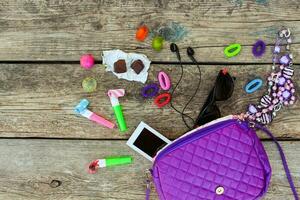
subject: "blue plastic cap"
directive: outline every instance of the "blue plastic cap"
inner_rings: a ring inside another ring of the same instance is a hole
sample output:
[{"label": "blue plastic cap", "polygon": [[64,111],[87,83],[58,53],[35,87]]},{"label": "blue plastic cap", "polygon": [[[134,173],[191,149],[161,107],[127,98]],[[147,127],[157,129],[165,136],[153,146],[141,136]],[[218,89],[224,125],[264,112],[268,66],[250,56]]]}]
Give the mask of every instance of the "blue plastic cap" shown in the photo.
[{"label": "blue plastic cap", "polygon": [[86,99],[82,99],[79,104],[75,107],[74,111],[78,114],[79,114],[86,109],[87,109],[88,105],[89,105],[89,101]]}]

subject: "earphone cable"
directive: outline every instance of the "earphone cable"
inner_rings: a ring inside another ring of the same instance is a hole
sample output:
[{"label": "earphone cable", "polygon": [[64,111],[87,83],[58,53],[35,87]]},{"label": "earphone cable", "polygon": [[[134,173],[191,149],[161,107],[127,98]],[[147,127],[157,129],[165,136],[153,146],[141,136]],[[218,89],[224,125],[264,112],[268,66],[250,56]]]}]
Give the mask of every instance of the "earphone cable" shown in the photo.
[{"label": "earphone cable", "polygon": [[[171,108],[175,110],[176,112],[180,114],[184,123],[189,130],[193,129],[190,127],[185,118],[186,117],[192,121],[194,127],[195,121],[192,117],[191,117],[184,113],[185,110],[190,103],[196,95],[200,87],[201,83],[201,70],[199,64],[195,61],[193,60],[194,63],[197,63],[197,67],[199,72],[199,81],[197,87],[195,91],[189,100],[185,105],[182,111],[180,111],[174,107],[173,103],[171,98],[170,104]],[[181,82],[183,77],[183,70],[184,72],[183,66],[181,60],[182,59],[179,59],[181,70],[180,78],[179,79],[172,92],[171,93],[172,98],[173,96],[173,95],[178,86]]]},{"label": "earphone cable", "polygon": [[[199,89],[201,84],[202,78],[201,69],[197,61],[195,60],[192,61],[195,63],[197,63],[197,66],[199,74],[199,79],[196,90],[194,92],[190,99],[186,104],[183,109],[182,112],[184,115],[181,116],[183,117],[188,115],[183,113],[186,111],[185,110],[187,107],[191,102],[198,92]],[[190,117],[192,119],[193,123],[193,127],[194,127],[196,122],[195,121],[195,120]],[[190,127],[187,128],[191,129]]]},{"label": "earphone cable", "polygon": [[[180,114],[185,125],[190,129],[190,127],[187,123],[184,117],[183,116],[183,115],[187,117],[192,120],[194,120],[191,117],[183,113],[176,108],[175,107],[173,104],[173,99],[172,97],[170,103],[171,108],[175,110],[176,112]],[[183,66],[181,60],[179,60],[181,69],[181,72],[180,77],[178,81],[173,89],[171,93],[171,96],[173,97],[176,90],[182,79],[183,75]]]}]

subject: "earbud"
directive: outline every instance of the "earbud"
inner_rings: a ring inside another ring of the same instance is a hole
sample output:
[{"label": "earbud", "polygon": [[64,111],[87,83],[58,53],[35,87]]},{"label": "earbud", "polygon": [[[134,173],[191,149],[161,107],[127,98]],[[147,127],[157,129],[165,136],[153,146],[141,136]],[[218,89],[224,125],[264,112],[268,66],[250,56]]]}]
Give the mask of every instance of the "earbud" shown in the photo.
[{"label": "earbud", "polygon": [[173,52],[177,52],[178,51],[178,47],[175,43],[171,43],[170,46],[170,50]]},{"label": "earbud", "polygon": [[188,47],[187,50],[187,55],[189,56],[193,56],[195,52],[194,51],[192,47]]},{"label": "earbud", "polygon": [[187,54],[194,63],[197,63],[196,59],[194,57],[194,53],[195,53],[192,47],[188,47],[187,50]]},{"label": "earbud", "polygon": [[176,53],[178,60],[181,61],[181,58],[178,46],[174,43],[171,43],[170,45],[170,49],[171,51]]}]

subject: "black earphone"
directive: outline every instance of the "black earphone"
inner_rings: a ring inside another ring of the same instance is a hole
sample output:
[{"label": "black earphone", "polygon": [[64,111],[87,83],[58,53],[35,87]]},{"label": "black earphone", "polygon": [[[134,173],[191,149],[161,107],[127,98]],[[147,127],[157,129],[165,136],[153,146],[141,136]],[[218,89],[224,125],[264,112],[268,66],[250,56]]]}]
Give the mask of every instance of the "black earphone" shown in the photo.
[{"label": "black earphone", "polygon": [[187,54],[189,57],[194,63],[194,64],[198,64],[198,63],[194,57],[195,52],[194,51],[192,47],[188,47],[187,50]]},{"label": "black earphone", "polygon": [[174,43],[172,43],[171,42],[170,47],[171,52],[176,53],[177,57],[177,58],[181,63],[181,58],[178,46]]},{"label": "black earphone", "polygon": [[[183,121],[187,127],[187,128],[192,129],[195,125],[196,121],[191,117],[184,113],[185,110],[190,103],[196,95],[200,87],[201,83],[201,70],[199,65],[197,61],[194,57],[194,52],[193,48],[189,47],[187,49],[187,54],[194,64],[196,64],[199,72],[199,81],[196,89],[194,93],[189,100],[185,105],[181,112],[173,106],[172,100],[172,98],[170,102],[171,108],[172,108],[181,115]],[[181,69],[181,74],[179,80],[175,86],[172,92],[171,91],[171,95],[172,97],[176,89],[180,83],[182,79],[183,75],[183,64],[182,64],[180,52],[178,47],[175,43],[171,43],[170,46],[170,48],[171,52],[176,53],[177,58],[179,62]],[[189,118],[193,123],[193,126],[189,126],[186,121],[185,118],[185,117]]]}]

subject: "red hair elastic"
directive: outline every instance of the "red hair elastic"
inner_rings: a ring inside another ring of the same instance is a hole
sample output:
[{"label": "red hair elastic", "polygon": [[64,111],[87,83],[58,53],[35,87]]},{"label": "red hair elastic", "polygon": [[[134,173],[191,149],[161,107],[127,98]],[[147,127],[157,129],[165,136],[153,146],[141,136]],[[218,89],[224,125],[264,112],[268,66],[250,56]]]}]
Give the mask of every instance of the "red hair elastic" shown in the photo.
[{"label": "red hair elastic", "polygon": [[155,106],[156,105],[160,108],[166,105],[170,102],[171,98],[171,97],[170,93],[163,93],[159,95],[154,99]]}]

